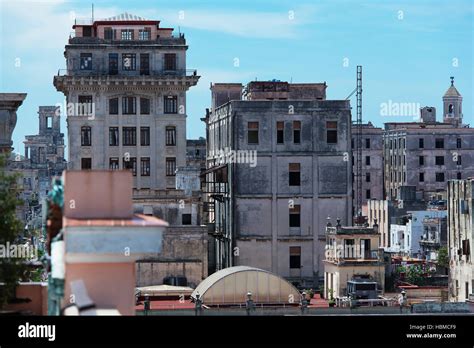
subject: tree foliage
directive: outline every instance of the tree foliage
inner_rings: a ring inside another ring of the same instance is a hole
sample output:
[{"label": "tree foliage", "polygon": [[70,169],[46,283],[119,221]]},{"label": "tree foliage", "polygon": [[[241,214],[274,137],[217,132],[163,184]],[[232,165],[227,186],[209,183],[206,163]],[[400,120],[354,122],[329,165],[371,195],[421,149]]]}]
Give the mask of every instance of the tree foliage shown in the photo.
[{"label": "tree foliage", "polygon": [[446,246],[442,247],[438,250],[438,265],[442,267],[448,268],[449,266],[449,259],[448,250]]},{"label": "tree foliage", "polygon": [[[22,203],[18,198],[17,179],[17,175],[9,173],[6,169],[6,157],[0,154],[0,245],[6,248],[8,244],[15,244],[22,230],[22,225],[16,216],[16,207]],[[16,286],[24,273],[25,267],[22,259],[5,257],[0,257],[0,283],[4,283],[0,288],[0,309],[6,304],[8,300],[14,297]]]}]

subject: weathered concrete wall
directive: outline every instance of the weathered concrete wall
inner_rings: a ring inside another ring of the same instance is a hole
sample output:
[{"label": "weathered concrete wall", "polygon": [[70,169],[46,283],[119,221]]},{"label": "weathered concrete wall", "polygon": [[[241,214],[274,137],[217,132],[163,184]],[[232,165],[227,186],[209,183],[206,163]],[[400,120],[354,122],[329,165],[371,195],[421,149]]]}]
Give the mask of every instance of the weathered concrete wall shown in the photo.
[{"label": "weathered concrete wall", "polygon": [[448,246],[450,262],[449,278],[449,295],[450,301],[459,302],[465,302],[469,297],[469,295],[474,293],[474,265],[472,260],[472,256],[474,251],[474,190],[473,180],[453,180],[448,183]]},{"label": "weathered concrete wall", "polygon": [[207,259],[208,255],[207,228],[195,226],[170,226],[163,235],[163,247],[160,255],[136,262],[137,286],[141,286],[158,285],[163,284],[163,279],[168,276],[186,276],[189,286],[197,286],[201,281],[207,277],[208,267]]}]

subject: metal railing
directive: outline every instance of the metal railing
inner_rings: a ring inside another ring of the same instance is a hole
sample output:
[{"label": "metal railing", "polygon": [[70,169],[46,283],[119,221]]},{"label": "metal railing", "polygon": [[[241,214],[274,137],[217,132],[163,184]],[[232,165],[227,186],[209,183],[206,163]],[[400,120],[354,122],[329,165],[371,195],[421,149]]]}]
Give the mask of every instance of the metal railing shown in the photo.
[{"label": "metal railing", "polygon": [[197,69],[188,69],[166,70],[150,70],[148,74],[141,74],[139,69],[136,70],[134,75],[128,74],[110,74],[108,70],[104,71],[85,70],[75,69],[58,69],[57,76],[61,76],[88,77],[102,77],[121,78],[125,77],[130,78],[140,77],[141,78],[145,78],[149,76],[154,77],[188,77],[197,76]]}]

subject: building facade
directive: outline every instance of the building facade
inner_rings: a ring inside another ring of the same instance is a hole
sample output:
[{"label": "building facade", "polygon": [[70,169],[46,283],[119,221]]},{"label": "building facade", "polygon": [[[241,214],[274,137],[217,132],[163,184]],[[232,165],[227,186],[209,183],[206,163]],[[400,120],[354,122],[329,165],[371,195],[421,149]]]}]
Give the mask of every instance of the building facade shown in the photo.
[{"label": "building facade", "polygon": [[215,84],[211,85],[212,99],[212,109],[205,117],[208,147],[207,154],[206,189],[208,199],[209,223],[210,232],[214,237],[216,270],[238,264],[266,269],[300,285],[315,284],[323,273],[324,236],[320,231],[324,230],[327,216],[339,217],[347,224],[351,219],[351,176],[350,157],[351,118],[349,101],[326,100],[326,84],[292,84],[277,81],[249,83],[244,91],[241,84]]},{"label": "building facade", "polygon": [[133,187],[137,190],[175,188],[175,172],[177,167],[186,165],[186,93],[199,79],[195,70],[186,70],[186,41],[183,34],[174,35],[172,28],[160,27],[160,21],[146,19],[125,13],[118,16],[73,26],[75,34],[65,47],[67,70],[54,77],[54,86],[66,95],[68,110],[69,169],[131,169],[133,174]]},{"label": "building facade", "polygon": [[474,265],[472,260],[474,231],[474,181],[473,178],[464,180],[455,180],[449,181],[448,186],[448,249],[450,262],[449,277],[449,297],[450,301],[459,302],[465,302],[474,292]]},{"label": "building facade", "polygon": [[364,279],[373,281],[377,283],[379,291],[383,292],[385,280],[385,269],[382,254],[379,250],[379,234],[377,225],[370,227],[355,226],[353,227],[343,227],[338,220],[336,226],[332,226],[331,222],[328,222],[326,229],[326,249],[324,263],[324,298],[348,296],[347,287],[347,282],[356,279]]},{"label": "building facade", "polygon": [[[383,132],[382,128],[375,127],[371,122],[362,125],[362,135],[361,139],[362,153],[362,215],[367,217],[367,201],[371,199],[374,200],[380,200],[384,199],[383,190]],[[357,166],[355,158],[356,154],[357,140],[356,136],[357,132],[355,124],[352,128],[351,146],[353,153],[352,159],[353,167],[353,216],[357,216],[358,212],[355,211],[357,203],[358,188],[356,183],[357,177]]]},{"label": "building facade", "polygon": [[462,123],[462,97],[455,87],[452,80],[451,85],[443,97],[443,122],[436,122],[436,111],[434,107],[428,107],[422,108],[420,122],[394,123],[386,123],[384,135],[384,179],[385,195],[390,199],[398,199],[400,194],[400,186],[416,186],[417,198],[427,200],[446,199],[446,188],[448,180],[463,179],[474,176],[474,129]]}]

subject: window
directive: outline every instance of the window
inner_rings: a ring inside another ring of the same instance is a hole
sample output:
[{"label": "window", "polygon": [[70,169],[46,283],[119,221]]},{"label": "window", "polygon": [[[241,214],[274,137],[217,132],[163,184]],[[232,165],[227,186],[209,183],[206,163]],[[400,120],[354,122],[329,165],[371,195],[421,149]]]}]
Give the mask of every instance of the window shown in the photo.
[{"label": "window", "polygon": [[126,115],[127,114],[136,114],[136,98],[134,97],[123,97],[122,100],[122,114]]},{"label": "window", "polygon": [[294,205],[294,207],[289,209],[289,227],[292,228],[299,228],[300,226],[300,205]]},{"label": "window", "polygon": [[294,247],[289,247],[289,265],[290,269],[300,269],[301,267],[301,247],[297,246],[292,246]]},{"label": "window", "polygon": [[338,135],[337,134],[337,121],[328,121],[326,122],[327,142],[329,144],[336,144]]},{"label": "window", "polygon": [[93,115],[93,98],[92,96],[82,95],[83,96],[78,96],[78,116],[89,116]]},{"label": "window", "polygon": [[117,127],[109,127],[109,146],[118,146],[119,144],[119,128]]},{"label": "window", "polygon": [[172,53],[166,53],[168,54],[164,54],[164,70],[168,71],[172,71],[176,70],[176,54]]},{"label": "window", "polygon": [[81,169],[84,170],[90,170],[92,167],[91,158],[81,158]]},{"label": "window", "polygon": [[123,136],[122,134],[123,144],[125,146],[136,146],[136,127],[123,127]]},{"label": "window", "polygon": [[109,114],[112,115],[118,115],[119,107],[118,108],[119,100],[118,98],[112,98],[110,99],[109,100]]},{"label": "window", "polygon": [[167,157],[166,160],[166,176],[175,176],[176,166],[176,158],[172,157]]},{"label": "window", "polygon": [[444,165],[444,156],[436,156],[435,159],[435,164],[438,165]]},{"label": "window", "polygon": [[121,39],[124,40],[133,40],[133,30],[129,29],[123,29],[125,30],[121,30]]},{"label": "window", "polygon": [[419,156],[419,165],[422,166],[424,165],[424,156]]},{"label": "window", "polygon": [[150,40],[151,38],[151,28],[146,28],[144,29],[140,29],[139,31],[139,35],[138,39],[141,40]]},{"label": "window", "polygon": [[370,173],[366,173],[366,182],[371,182],[371,177]]},{"label": "window", "polygon": [[126,53],[128,54],[122,54],[122,70],[127,71],[131,71],[136,70],[136,54]]},{"label": "window", "polygon": [[462,175],[461,172],[457,172],[457,180],[461,180],[462,179]]},{"label": "window", "polygon": [[436,182],[444,182],[445,180],[444,172],[437,172],[436,175]]},{"label": "window", "polygon": [[366,149],[370,149],[371,145],[370,140],[370,138],[366,138],[365,141],[365,145]]},{"label": "window", "polygon": [[299,144],[301,140],[301,122],[299,121],[293,121],[293,140],[295,144]]},{"label": "window", "polygon": [[80,70],[92,70],[92,53],[81,53],[80,56]]},{"label": "window", "polygon": [[356,257],[355,252],[355,240],[353,239],[344,239],[343,242],[343,252],[344,258],[354,258]]},{"label": "window", "polygon": [[423,138],[419,138],[419,147],[420,149],[424,148],[424,139]]},{"label": "window", "polygon": [[140,75],[148,75],[150,74],[149,65],[149,54],[140,54]]},{"label": "window", "polygon": [[104,28],[104,39],[107,40],[111,40],[115,39],[115,31],[110,27],[106,27],[108,28]]},{"label": "window", "polygon": [[351,138],[351,149],[354,149],[354,145],[355,141],[354,143],[354,138]]},{"label": "window", "polygon": [[112,75],[117,75],[118,73],[118,54],[116,53],[109,53],[109,74]]},{"label": "window", "polygon": [[164,113],[167,114],[172,114],[177,113],[177,96],[165,96],[164,99]]},{"label": "window", "polygon": [[90,26],[84,26],[83,29],[83,37],[91,37],[92,35],[92,27]]},{"label": "window", "polygon": [[146,98],[140,98],[140,114],[145,115],[149,115],[150,113],[150,99]]},{"label": "window", "polygon": [[91,146],[91,127],[87,126],[83,126],[85,127],[81,127],[81,146]]},{"label": "window", "polygon": [[166,126],[166,146],[176,146],[176,127],[172,126],[168,126],[167,128]]},{"label": "window", "polygon": [[141,127],[140,132],[140,145],[143,146],[149,146],[150,144],[150,127]]},{"label": "window", "polygon": [[457,158],[456,164],[458,165],[462,165],[462,159],[461,155],[458,155]]},{"label": "window", "polygon": [[462,148],[462,140],[461,138],[457,138],[456,146],[458,149]]},{"label": "window", "polygon": [[441,149],[444,148],[444,139],[440,138],[437,138],[435,141],[435,148]]},{"label": "window", "polygon": [[371,164],[370,156],[366,156],[365,159],[365,165],[370,166]]},{"label": "window", "polygon": [[248,137],[248,144],[258,144],[259,142],[259,123],[257,122],[248,122],[248,129],[247,133]]},{"label": "window", "polygon": [[368,189],[366,191],[366,199],[370,199],[371,197],[371,191],[372,190]]},{"label": "window", "polygon": [[284,122],[277,122],[277,144],[283,144],[284,142]]},{"label": "window", "polygon": [[424,173],[419,173],[419,182],[424,182]]},{"label": "window", "polygon": [[192,215],[190,214],[182,214],[182,225],[191,225],[192,221]]},{"label": "window", "polygon": [[109,157],[109,169],[112,170],[118,170],[119,168],[119,158],[115,157],[111,157],[110,159]]},{"label": "window", "polygon": [[300,163],[289,163],[289,186],[300,186]]},{"label": "window", "polygon": [[124,157],[123,160],[123,165],[124,169],[131,170],[133,176],[136,176],[136,157]]},{"label": "window", "polygon": [[46,117],[46,126],[48,129],[52,129],[52,124],[53,118],[51,117]]},{"label": "window", "polygon": [[141,176],[150,176],[150,158],[148,157],[142,157],[141,160],[141,171],[140,169]]}]

